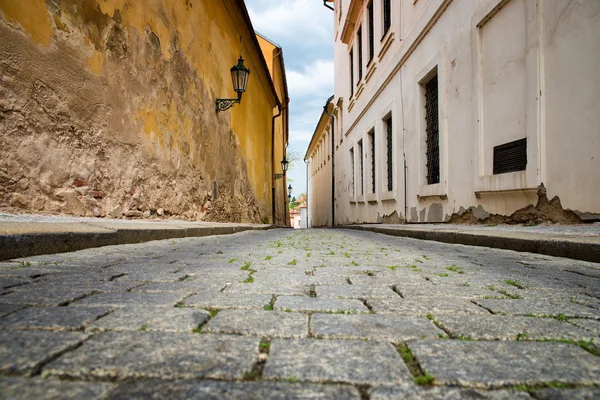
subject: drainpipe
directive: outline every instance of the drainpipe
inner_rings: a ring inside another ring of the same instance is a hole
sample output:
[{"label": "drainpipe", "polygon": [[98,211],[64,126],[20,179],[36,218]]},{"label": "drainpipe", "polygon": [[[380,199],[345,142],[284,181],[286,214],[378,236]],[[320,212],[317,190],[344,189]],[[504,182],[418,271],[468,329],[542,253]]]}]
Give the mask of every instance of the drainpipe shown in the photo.
[{"label": "drainpipe", "polygon": [[[282,180],[283,188],[282,193],[284,193],[284,215],[283,217],[285,226],[288,226],[287,220],[289,215],[288,210],[287,196],[285,196],[285,191],[287,182],[287,178],[284,179],[286,180]],[[284,129],[284,133],[287,132],[289,136],[289,115],[287,114],[283,116],[285,125]],[[285,99],[285,107],[279,108],[279,112],[274,118],[281,116],[283,111],[288,109],[289,97]],[[286,158],[286,143],[282,141],[282,154],[284,154],[284,158]],[[278,53],[274,56],[273,61],[279,57],[282,57],[282,49],[278,48]],[[273,182],[273,197],[274,195],[274,184]],[[274,137],[273,139],[273,149],[274,147]],[[273,215],[275,215],[275,211],[273,211]],[[274,136],[274,130],[273,133]],[[271,157],[274,158],[274,156]]]},{"label": "drainpipe", "polygon": [[306,227],[308,230],[309,226],[309,186],[308,182],[309,172],[309,163],[306,159],[304,161],[306,165]]},{"label": "drainpipe", "polygon": [[405,144],[405,136],[406,132],[404,118],[403,92],[402,83],[402,70],[399,71],[400,87],[400,92],[401,98],[400,100],[401,104],[402,126],[402,139],[403,153],[404,175],[404,193],[405,223],[408,223],[408,216],[407,193],[407,171],[408,167],[407,166]]},{"label": "drainpipe", "polygon": [[271,176],[272,192],[272,223],[275,224],[276,222],[276,215],[275,192],[275,171],[274,152],[275,130],[275,119],[281,116],[281,106],[277,105],[278,109],[278,113],[272,117],[272,121],[271,152],[272,174]]},{"label": "drainpipe", "polygon": [[323,5],[327,8],[333,11],[335,11],[333,7],[329,6],[327,3],[328,0],[323,0]]},{"label": "drainpipe", "polygon": [[335,227],[335,119],[334,115],[327,112],[327,108],[333,96],[327,102],[324,107],[324,114],[330,117],[331,121],[331,146],[332,170],[331,179],[332,195],[331,199],[332,217],[331,225]]}]

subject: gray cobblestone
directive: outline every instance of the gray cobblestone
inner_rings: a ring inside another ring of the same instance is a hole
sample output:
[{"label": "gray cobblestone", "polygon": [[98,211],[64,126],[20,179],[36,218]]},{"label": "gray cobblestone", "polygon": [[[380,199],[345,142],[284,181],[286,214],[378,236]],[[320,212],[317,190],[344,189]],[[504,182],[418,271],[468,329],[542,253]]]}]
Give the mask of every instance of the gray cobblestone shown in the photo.
[{"label": "gray cobblestone", "polygon": [[111,387],[111,384],[101,383],[79,382],[58,381],[60,380],[35,378],[26,379],[17,377],[0,377],[1,398],[15,400],[48,399],[99,399],[103,398]]},{"label": "gray cobblestone", "polygon": [[600,319],[600,311],[592,308],[577,304],[564,301],[541,300],[509,299],[487,299],[485,300],[475,300],[476,303],[490,310],[494,313],[512,315],[528,315],[528,314],[557,317],[561,314],[569,318],[591,318]]},{"label": "gray cobblestone", "polygon": [[175,400],[185,400],[195,398],[206,400],[262,400],[266,399],[279,400],[299,399],[308,400],[326,399],[331,400],[360,400],[360,395],[356,388],[346,385],[327,385],[260,382],[230,382],[208,381],[197,382],[185,381],[152,381],[136,384],[120,384],[115,390],[110,393],[109,400],[145,400],[149,398],[161,398]]},{"label": "gray cobblestone", "polygon": [[371,395],[371,400],[391,400],[400,399],[423,400],[461,400],[465,399],[476,400],[507,400],[532,399],[527,393],[510,390],[487,391],[472,389],[444,388],[425,388],[412,385],[406,385],[404,386],[397,386],[378,388],[373,389]]},{"label": "gray cobblestone", "polygon": [[351,299],[322,299],[298,296],[281,296],[277,298],[274,307],[278,310],[287,311],[343,313],[347,313],[351,314],[356,313],[368,313],[369,309],[360,301]]},{"label": "gray cobblestone", "polygon": [[560,343],[496,342],[483,342],[443,340],[437,341],[428,340],[409,344],[422,368],[435,377],[437,384],[468,386],[485,388],[524,384],[533,385],[549,382],[590,385],[600,381],[600,359],[573,345]]},{"label": "gray cobblestone", "polygon": [[529,340],[554,339],[591,340],[595,335],[590,332],[572,325],[567,322],[563,322],[550,318],[523,317],[515,316],[511,317],[495,315],[475,315],[453,316],[444,315],[435,318],[443,328],[457,337],[462,336],[475,339],[494,340]]},{"label": "gray cobblestone", "polygon": [[186,304],[192,307],[202,307],[214,309],[227,309],[231,308],[252,309],[263,309],[265,305],[270,304],[272,296],[264,294],[244,293],[223,293],[218,292],[214,293],[205,293],[188,297],[184,301]]},{"label": "gray cobblestone", "polygon": [[397,383],[410,381],[410,374],[393,346],[387,343],[356,341],[318,341],[305,339],[291,340],[280,339],[273,341],[269,358],[265,367],[264,376],[268,379],[296,380],[314,382],[343,382],[365,384]]},{"label": "gray cobblestone", "polygon": [[[531,390],[537,398],[595,398],[600,380],[597,352],[600,330],[600,265],[539,255],[414,240],[349,230],[275,230],[231,235],[181,239],[91,249],[65,254],[40,256],[0,264],[0,294],[0,385],[23,397],[36,398],[59,392],[66,398],[131,398],[334,399],[387,398],[444,399],[527,399]],[[420,374],[403,346],[407,344],[421,369],[435,378],[433,387],[415,385],[412,378]],[[516,385],[524,385],[518,393],[508,389]],[[581,345],[557,343],[556,339]],[[555,317],[533,318],[529,314]]]},{"label": "gray cobblestone", "polygon": [[74,347],[82,341],[89,335],[79,333],[63,332],[31,331],[26,333],[18,331],[0,331],[0,373],[7,374],[30,374],[35,373],[40,366],[62,352]]},{"label": "gray cobblestone", "polygon": [[113,306],[172,306],[183,299],[183,295],[174,293],[146,293],[140,292],[136,293],[130,292],[120,292],[118,293],[107,293],[97,294],[72,303],[71,306],[96,306],[100,305]]},{"label": "gray cobblestone", "polygon": [[398,297],[396,298],[383,298],[367,299],[367,303],[375,313],[380,313],[384,314],[391,313],[407,315],[424,316],[431,314],[433,315],[454,314],[490,314],[485,308],[478,307],[466,299],[451,297],[427,297],[415,299],[403,299]]},{"label": "gray cobblestone", "polygon": [[98,318],[109,313],[114,308],[108,307],[89,307],[82,308],[60,307],[30,307],[0,319],[0,329],[35,329],[58,330],[77,330],[81,329]]},{"label": "gray cobblestone", "polygon": [[86,378],[119,379],[142,378],[159,378],[196,379],[200,378],[239,379],[243,378],[244,374],[250,371],[258,355],[258,339],[248,337],[232,336],[198,335],[182,333],[136,332],[105,332],[94,336],[81,347],[48,364],[44,369],[44,376],[54,376],[79,379]]},{"label": "gray cobblestone", "polygon": [[311,319],[311,330],[316,338],[327,339],[354,339],[387,341],[397,343],[410,340],[430,338],[437,338],[444,332],[435,327],[434,323],[423,317],[418,317],[394,315],[336,315],[314,314]]},{"label": "gray cobblestone", "polygon": [[209,317],[209,313],[201,309],[181,308],[173,308],[149,306],[145,307],[127,307],[119,309],[108,315],[89,325],[89,330],[98,330],[103,331],[107,330],[128,331],[140,330],[155,331],[169,331],[173,332],[182,331],[191,331],[205,322]]},{"label": "gray cobblestone", "polygon": [[223,310],[206,325],[201,329],[204,332],[253,335],[268,338],[304,338],[308,336],[308,316],[296,313],[290,313],[274,311],[250,310]]}]

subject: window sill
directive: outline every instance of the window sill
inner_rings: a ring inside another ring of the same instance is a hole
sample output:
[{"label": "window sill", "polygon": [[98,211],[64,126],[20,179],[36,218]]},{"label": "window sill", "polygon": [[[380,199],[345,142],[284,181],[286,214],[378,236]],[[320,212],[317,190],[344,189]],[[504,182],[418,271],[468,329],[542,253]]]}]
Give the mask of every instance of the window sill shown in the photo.
[{"label": "window sill", "polygon": [[377,68],[377,64],[374,62],[373,61],[370,65],[369,67],[368,65],[367,72],[365,78],[365,82],[368,83]]},{"label": "window sill", "polygon": [[381,49],[378,54],[378,59],[381,61],[391,46],[394,40],[394,34],[390,29],[382,39],[381,42],[382,44]]},{"label": "window sill", "polygon": [[350,197],[349,201],[351,202],[349,203],[354,203],[352,204],[356,203],[356,198],[354,197]]},{"label": "window sill", "polygon": [[418,194],[417,195],[417,199],[421,200],[425,200],[429,198],[435,197],[439,197],[443,200],[447,200],[447,195],[445,189],[445,185],[441,183],[437,183],[439,184],[423,185],[421,186]]},{"label": "window sill", "polygon": [[357,88],[355,98],[358,99],[364,90],[364,80],[361,80]]},{"label": "window sill", "polygon": [[362,196],[357,196],[356,198],[356,202],[359,203],[365,203],[365,199],[364,195],[360,195]]},{"label": "window sill", "polygon": [[350,100],[348,107],[348,112],[350,112],[354,106],[355,104],[355,97],[353,96]]},{"label": "window sill", "polygon": [[367,202],[371,203],[373,202],[377,202],[377,194],[375,193],[369,193],[371,194],[367,194]]},{"label": "window sill", "polygon": [[396,201],[396,195],[395,191],[385,191],[387,192],[383,192],[381,198],[382,201]]},{"label": "window sill", "polygon": [[477,199],[481,199],[483,194],[484,195],[507,194],[513,193],[532,192],[537,192],[539,188],[535,187],[530,187],[532,188],[511,189],[505,190],[501,190],[479,191],[475,191],[474,193]]},{"label": "window sill", "polygon": [[527,176],[527,170],[521,171],[502,174],[480,176],[479,179],[478,184],[475,188],[475,193],[498,192],[520,190],[528,190],[539,185],[535,177]]}]

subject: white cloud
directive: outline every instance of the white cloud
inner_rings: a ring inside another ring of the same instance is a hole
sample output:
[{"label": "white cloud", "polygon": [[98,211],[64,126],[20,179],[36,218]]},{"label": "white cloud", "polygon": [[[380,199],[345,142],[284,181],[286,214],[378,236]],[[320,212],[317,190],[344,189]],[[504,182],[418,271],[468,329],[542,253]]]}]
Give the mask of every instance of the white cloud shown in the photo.
[{"label": "white cloud", "polygon": [[312,137],[313,131],[305,130],[291,130],[289,135],[289,139],[290,145],[295,144],[301,145],[299,144],[301,144],[306,146]]},{"label": "white cloud", "polygon": [[294,37],[301,41],[311,41],[311,39],[332,41],[331,33],[332,31],[333,12],[324,8],[322,2],[315,0],[286,0],[265,2],[253,0],[248,2],[248,10],[254,27],[260,32],[278,42],[276,38]]},{"label": "white cloud", "polygon": [[290,70],[286,73],[290,97],[292,98],[308,96],[325,96],[329,97],[333,92],[334,84],[334,65],[333,60],[316,60],[309,64],[304,66],[302,71]]}]

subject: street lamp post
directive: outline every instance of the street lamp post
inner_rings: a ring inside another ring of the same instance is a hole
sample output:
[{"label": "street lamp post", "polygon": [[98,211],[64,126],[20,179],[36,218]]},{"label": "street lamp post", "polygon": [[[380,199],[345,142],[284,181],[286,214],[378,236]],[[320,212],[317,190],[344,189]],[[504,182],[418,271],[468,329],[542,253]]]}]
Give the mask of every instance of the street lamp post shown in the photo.
[{"label": "street lamp post", "polygon": [[233,66],[230,70],[233,84],[235,92],[237,93],[238,97],[233,99],[224,99],[216,98],[216,112],[224,111],[230,108],[235,104],[240,104],[241,102],[242,95],[246,90],[250,70],[244,66],[244,61],[241,55],[238,60],[238,64]]},{"label": "street lamp post", "polygon": [[284,158],[281,162],[282,169],[283,173],[281,174],[275,174],[275,179],[279,179],[285,176],[287,170],[289,165],[289,161],[284,157]]}]

